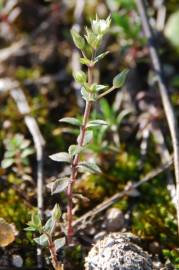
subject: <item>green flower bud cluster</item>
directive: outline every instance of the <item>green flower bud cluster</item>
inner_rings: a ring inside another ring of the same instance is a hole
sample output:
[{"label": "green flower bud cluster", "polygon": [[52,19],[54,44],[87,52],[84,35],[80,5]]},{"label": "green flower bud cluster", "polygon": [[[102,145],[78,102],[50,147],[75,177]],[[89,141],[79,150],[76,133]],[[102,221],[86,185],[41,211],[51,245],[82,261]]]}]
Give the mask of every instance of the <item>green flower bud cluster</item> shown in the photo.
[{"label": "green flower bud cluster", "polygon": [[88,45],[95,50],[98,49],[101,43],[103,36],[106,34],[110,27],[111,20],[110,15],[106,20],[102,19],[99,19],[96,15],[96,19],[91,21],[91,28],[90,30],[87,26],[85,29],[86,33],[83,38],[76,30],[72,29],[71,32],[73,40],[77,48],[81,49],[79,50],[84,50],[85,48],[85,43],[87,42]]},{"label": "green flower bud cluster", "polygon": [[94,34],[98,35],[102,35],[106,34],[110,27],[111,21],[110,15],[106,20],[102,19],[99,19],[96,15],[96,19],[91,21],[91,26]]},{"label": "green flower bud cluster", "polygon": [[[85,65],[89,68],[93,68],[95,65],[97,63],[105,57],[109,52],[107,51],[100,54],[97,54],[99,48],[101,44],[102,39],[109,29],[110,28],[111,20],[110,16],[106,19],[99,19],[96,15],[96,19],[91,20],[91,28],[86,27],[84,37],[83,37],[77,32],[73,29],[71,30],[72,38],[75,44],[81,51],[83,56],[80,60],[81,64]],[[116,76],[113,80],[113,85],[110,87],[103,85],[94,83],[90,86],[87,81],[87,76],[85,72],[81,71],[73,72],[73,76],[76,82],[82,86],[81,91],[82,96],[85,101],[95,101],[100,98],[113,91],[114,89],[122,87],[125,81],[128,71],[124,70]]]}]

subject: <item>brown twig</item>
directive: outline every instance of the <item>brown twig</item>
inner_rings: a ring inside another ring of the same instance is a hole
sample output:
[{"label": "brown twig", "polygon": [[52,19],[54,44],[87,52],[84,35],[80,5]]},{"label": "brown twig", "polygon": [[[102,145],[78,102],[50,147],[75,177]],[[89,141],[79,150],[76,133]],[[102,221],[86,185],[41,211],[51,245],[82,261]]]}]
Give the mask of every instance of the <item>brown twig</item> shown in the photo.
[{"label": "brown twig", "polygon": [[73,223],[73,227],[76,228],[76,232],[80,230],[78,229],[84,229],[85,226],[90,223],[93,218],[97,215],[111,206],[121,198],[129,194],[129,191],[133,190],[157,176],[166,170],[172,165],[173,161],[171,159],[171,161],[153,170],[149,173],[141,180],[133,184],[126,189],[121,192],[119,192],[114,195],[98,205],[94,208],[85,214],[75,221]]},{"label": "brown twig", "polygon": [[136,0],[137,7],[140,15],[143,28],[144,32],[145,35],[148,40],[149,50],[151,60],[157,77],[159,89],[164,109],[169,128],[172,140],[173,147],[174,153],[174,165],[176,184],[177,206],[177,214],[178,232],[179,234],[179,137],[177,123],[175,115],[169,96],[167,87],[165,82],[162,68],[154,40],[154,36],[150,25],[146,10],[147,10],[144,0]]},{"label": "brown twig", "polygon": [[51,261],[53,266],[55,270],[62,270],[64,269],[62,264],[58,261],[56,250],[55,245],[52,239],[51,235],[50,235],[46,232],[43,233],[46,235],[46,236],[48,240],[48,246],[50,253],[51,257]]}]

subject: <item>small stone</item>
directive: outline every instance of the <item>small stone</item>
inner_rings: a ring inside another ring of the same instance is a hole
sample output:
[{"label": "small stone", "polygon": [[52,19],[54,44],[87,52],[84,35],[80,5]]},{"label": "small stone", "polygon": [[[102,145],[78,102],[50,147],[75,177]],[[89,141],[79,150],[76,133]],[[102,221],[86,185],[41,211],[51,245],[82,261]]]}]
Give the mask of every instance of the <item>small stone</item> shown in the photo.
[{"label": "small stone", "polygon": [[136,243],[140,242],[138,237],[128,233],[111,233],[102,240],[97,241],[97,242],[90,251],[88,255],[85,259],[85,270],[152,270],[153,268],[152,262],[150,257],[148,253],[146,252],[140,247]]},{"label": "small stone", "polygon": [[153,268],[157,270],[161,270],[163,265],[162,264],[159,260],[158,262],[153,262]]},{"label": "small stone", "polygon": [[15,255],[15,253],[12,257],[12,264],[16,267],[22,267],[23,265],[23,260],[21,256],[19,255]]},{"label": "small stone", "polygon": [[96,228],[95,227],[91,227],[90,229],[89,227],[88,234],[91,235],[95,235],[96,233]]},{"label": "small stone", "polygon": [[124,225],[124,216],[121,210],[117,208],[113,208],[109,209],[106,213],[106,218],[104,223],[106,228],[108,232],[115,232],[121,230]]},{"label": "small stone", "polygon": [[154,241],[155,242],[151,242],[149,245],[149,250],[152,254],[156,254],[160,252],[160,246],[158,242]]}]

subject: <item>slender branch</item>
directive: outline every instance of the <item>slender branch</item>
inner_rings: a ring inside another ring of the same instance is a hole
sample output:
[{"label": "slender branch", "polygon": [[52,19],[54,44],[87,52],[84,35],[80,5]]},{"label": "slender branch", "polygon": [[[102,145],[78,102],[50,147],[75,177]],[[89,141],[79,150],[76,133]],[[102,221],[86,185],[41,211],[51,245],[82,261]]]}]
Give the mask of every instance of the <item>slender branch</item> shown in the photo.
[{"label": "slender branch", "polygon": [[[83,228],[97,215],[111,206],[121,198],[129,194],[129,191],[133,190],[157,176],[162,173],[166,170],[172,165],[173,161],[171,159],[170,162],[167,163],[153,170],[149,173],[141,180],[137,182],[125,189],[121,192],[116,193],[116,194],[109,198],[104,201],[88,212],[75,221],[73,223],[74,228],[76,228],[76,231],[79,231],[80,227]],[[89,219],[90,219],[90,221],[86,221]],[[80,225],[81,223],[81,227]]]},{"label": "slender branch", "polygon": [[154,36],[151,29],[146,11],[147,9],[144,0],[136,0],[136,2],[141,19],[144,32],[144,33],[148,40],[150,56],[155,72],[157,76],[158,84],[161,97],[165,113],[169,128],[172,140],[174,155],[174,165],[176,184],[177,206],[177,214],[178,232],[179,234],[179,137],[177,123],[174,111],[169,97],[168,90],[166,84],[164,80],[163,71],[155,44],[154,40]]},{"label": "slender branch", "polygon": [[51,259],[52,264],[55,270],[63,270],[63,266],[58,260],[56,251],[54,242],[53,241],[51,236],[46,232],[43,233],[47,236],[48,240],[48,246],[50,251]]},{"label": "slender branch", "polygon": [[99,99],[110,93],[117,88],[113,86],[112,87],[103,93],[99,95],[98,94],[98,99]]},{"label": "slender branch", "polygon": [[[79,154],[76,154],[74,158],[72,164],[71,182],[70,183],[68,186],[67,195],[68,199],[67,212],[68,225],[67,226],[67,238],[68,244],[70,244],[72,239],[73,234],[74,234],[72,225],[73,219],[72,209],[73,207],[72,198],[73,200],[73,185],[76,180],[78,171]],[[78,144],[80,147],[83,146],[85,136],[87,127],[87,124],[91,110],[92,104],[94,102],[90,101],[86,101],[85,109],[84,113],[83,120],[81,128],[79,137]],[[91,85],[93,81],[93,66],[89,66],[88,69],[88,84]]]}]

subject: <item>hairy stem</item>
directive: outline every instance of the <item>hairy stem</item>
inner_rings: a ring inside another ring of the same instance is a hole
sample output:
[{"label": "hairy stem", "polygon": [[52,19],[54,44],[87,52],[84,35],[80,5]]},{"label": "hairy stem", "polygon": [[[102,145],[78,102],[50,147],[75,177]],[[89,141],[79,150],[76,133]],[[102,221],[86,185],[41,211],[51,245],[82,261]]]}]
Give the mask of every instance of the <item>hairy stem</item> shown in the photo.
[{"label": "hairy stem", "polygon": [[[70,244],[72,240],[73,234],[73,229],[72,225],[73,219],[73,212],[72,214],[73,204],[72,200],[73,198],[73,185],[77,178],[78,169],[79,155],[78,153],[74,158],[72,164],[71,182],[70,183],[68,186],[67,195],[68,199],[67,212],[67,223],[68,221],[67,228],[67,240],[68,244]],[[87,123],[89,118],[92,106],[93,101],[86,101],[85,110],[84,112],[82,126],[81,126],[79,138],[78,143],[79,146],[83,146],[85,136],[87,127]],[[93,66],[89,66],[88,69],[88,84],[91,85],[93,81]]]},{"label": "hairy stem", "polygon": [[55,270],[62,270],[63,268],[62,264],[58,261],[56,252],[55,245],[53,241],[51,236],[47,233],[44,234],[47,236],[48,240],[48,246],[50,253],[51,257],[51,261],[53,266]]}]

